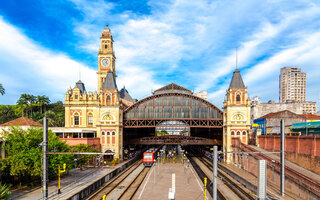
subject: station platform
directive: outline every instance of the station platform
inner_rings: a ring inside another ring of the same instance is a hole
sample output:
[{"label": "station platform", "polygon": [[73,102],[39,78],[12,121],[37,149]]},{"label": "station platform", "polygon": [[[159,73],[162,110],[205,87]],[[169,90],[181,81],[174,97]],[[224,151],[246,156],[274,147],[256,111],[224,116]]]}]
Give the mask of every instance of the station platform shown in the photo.
[{"label": "station platform", "polygon": [[[190,164],[189,163],[189,168],[185,167],[184,162],[180,160],[175,163],[171,161],[168,161],[163,164],[160,164],[157,166],[152,167],[144,180],[141,185],[134,198],[136,200],[163,200],[168,199],[169,188],[172,188],[172,174],[175,174],[175,199],[187,200],[204,199],[204,187],[202,182]],[[212,199],[207,191],[207,199]]]},{"label": "station platform", "polygon": [[[60,199],[72,192],[104,176],[127,162],[127,160],[115,166],[101,167],[93,167],[87,168],[83,170],[78,169],[75,171],[74,169],[69,171],[69,174],[61,176],[61,194],[57,196],[58,186],[58,180],[49,181],[48,186],[48,195],[49,199],[53,199],[57,198]],[[28,200],[37,200],[42,198],[42,194],[40,186],[32,189],[28,188],[24,189],[20,189],[12,191],[11,199]]]}]

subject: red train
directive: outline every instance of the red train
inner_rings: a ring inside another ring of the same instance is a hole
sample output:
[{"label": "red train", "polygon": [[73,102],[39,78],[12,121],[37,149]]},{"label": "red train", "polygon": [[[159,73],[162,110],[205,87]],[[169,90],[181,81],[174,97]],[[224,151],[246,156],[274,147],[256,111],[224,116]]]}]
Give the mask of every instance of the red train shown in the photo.
[{"label": "red train", "polygon": [[143,162],[144,166],[149,167],[150,167],[154,164],[154,160],[156,156],[156,149],[151,149],[147,150],[147,151],[143,153]]}]

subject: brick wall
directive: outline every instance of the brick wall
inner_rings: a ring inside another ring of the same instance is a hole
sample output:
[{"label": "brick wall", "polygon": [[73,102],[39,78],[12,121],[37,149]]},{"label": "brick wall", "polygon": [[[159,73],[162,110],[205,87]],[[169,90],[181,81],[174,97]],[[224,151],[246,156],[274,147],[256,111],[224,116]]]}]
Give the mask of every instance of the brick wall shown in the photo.
[{"label": "brick wall", "polygon": [[[312,156],[320,156],[320,137],[318,136],[286,136],[285,149],[286,152],[301,154]],[[266,150],[275,151],[280,151],[280,136],[263,135],[258,137],[258,141],[259,147],[260,147]]]},{"label": "brick wall", "polygon": [[100,151],[101,151],[100,138],[59,138],[64,141],[69,145],[72,146],[80,144],[86,144],[94,147]]},{"label": "brick wall", "polygon": [[[320,166],[320,136],[286,136],[285,147],[286,159],[303,167],[320,175],[320,168],[317,166]],[[263,136],[259,136],[258,139],[259,146],[264,149],[270,151],[280,151],[280,136],[273,136],[265,135]]]}]

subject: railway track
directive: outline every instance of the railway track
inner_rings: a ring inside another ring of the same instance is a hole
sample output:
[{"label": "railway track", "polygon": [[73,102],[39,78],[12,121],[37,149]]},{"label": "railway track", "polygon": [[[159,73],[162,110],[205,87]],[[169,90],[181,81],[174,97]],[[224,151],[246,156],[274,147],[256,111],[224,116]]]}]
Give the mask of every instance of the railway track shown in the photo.
[{"label": "railway track", "polygon": [[[255,199],[255,195],[249,190],[244,187],[230,176],[226,173],[224,172],[220,169],[218,169],[218,188],[217,195],[218,199],[224,200],[225,199],[244,199],[253,200]],[[189,157],[191,163],[201,179],[203,180],[204,176],[205,177],[209,178],[207,186],[208,185],[207,189],[209,192],[211,196],[212,194],[212,172],[213,170],[212,163],[206,160],[201,156],[193,156],[196,154],[192,154],[194,155]]]},{"label": "railway track", "polygon": [[133,199],[134,196],[140,185],[144,179],[150,169],[151,168],[145,168],[141,161],[142,160],[138,161],[126,170],[124,171],[92,195],[87,199],[92,200],[100,200],[102,199],[104,195],[106,195],[106,199],[110,200],[121,199]]},{"label": "railway track", "polygon": [[[287,166],[285,166],[285,170],[286,176],[288,176],[291,180],[297,184],[302,186],[306,188],[308,191],[316,196],[320,197],[320,183],[317,181]],[[281,163],[278,161],[273,159],[267,155],[262,153],[263,154],[253,154],[252,156],[258,159],[263,159],[268,161],[269,164],[270,162],[271,164],[272,160],[275,165],[275,169],[278,171],[280,171],[281,167]],[[246,145],[244,150],[247,151],[252,152],[256,152],[256,149]]]},{"label": "railway track", "polygon": [[[229,175],[222,170],[218,168],[218,178],[223,181],[224,184],[229,188],[241,199],[255,200],[256,198],[254,194],[249,190],[243,187],[240,183],[236,181]],[[212,163],[207,160],[207,159],[203,157],[199,157],[198,159],[211,171],[213,171],[213,167]]]}]

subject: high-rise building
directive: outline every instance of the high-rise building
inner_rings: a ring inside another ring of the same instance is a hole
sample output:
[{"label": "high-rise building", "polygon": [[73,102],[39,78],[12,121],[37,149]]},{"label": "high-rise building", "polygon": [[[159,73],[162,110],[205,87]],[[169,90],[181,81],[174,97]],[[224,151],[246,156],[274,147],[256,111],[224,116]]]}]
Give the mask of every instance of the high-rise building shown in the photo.
[{"label": "high-rise building", "polygon": [[279,97],[280,103],[295,102],[305,102],[306,100],[306,74],[305,72],[301,72],[301,68],[295,67],[282,67],[281,70],[279,81]]}]

